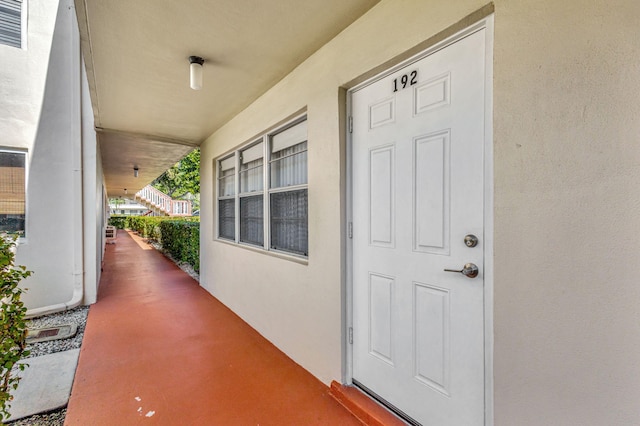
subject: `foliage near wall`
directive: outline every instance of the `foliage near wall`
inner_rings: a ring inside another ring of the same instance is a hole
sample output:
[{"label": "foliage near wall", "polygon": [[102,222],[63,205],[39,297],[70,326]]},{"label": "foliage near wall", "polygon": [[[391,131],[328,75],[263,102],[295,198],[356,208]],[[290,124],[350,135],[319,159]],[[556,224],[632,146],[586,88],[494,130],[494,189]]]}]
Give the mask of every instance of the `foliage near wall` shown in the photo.
[{"label": "foliage near wall", "polygon": [[17,389],[19,378],[14,376],[15,369],[23,371],[27,364],[18,362],[24,357],[28,355],[29,351],[25,349],[26,325],[24,318],[27,310],[20,298],[24,290],[18,286],[21,280],[31,275],[31,271],[27,270],[25,266],[14,266],[15,252],[15,238],[9,238],[5,236],[0,236],[0,420],[4,417],[9,417],[8,411],[12,397],[10,391]]},{"label": "foliage near wall", "polygon": [[159,225],[163,220],[170,219],[167,217],[159,217],[137,216],[131,216],[127,218],[126,224],[127,228],[131,229],[139,233],[142,237],[161,242]]},{"label": "foliage near wall", "polygon": [[113,215],[109,217],[109,219],[108,224],[114,226],[118,229],[125,229],[127,226],[127,220],[128,216],[120,215]]},{"label": "foliage near wall", "polygon": [[162,221],[159,225],[162,247],[175,259],[189,263],[199,273],[199,237],[200,223],[194,221],[172,220],[170,221]]},{"label": "foliage near wall", "polygon": [[199,217],[182,217],[178,218],[172,217],[126,216],[111,216],[108,223],[120,229],[128,228],[136,232],[143,237],[157,242],[161,244],[163,249],[167,252],[175,259],[179,261],[186,262],[199,272],[199,254],[200,250],[199,237],[199,232],[200,228]]}]

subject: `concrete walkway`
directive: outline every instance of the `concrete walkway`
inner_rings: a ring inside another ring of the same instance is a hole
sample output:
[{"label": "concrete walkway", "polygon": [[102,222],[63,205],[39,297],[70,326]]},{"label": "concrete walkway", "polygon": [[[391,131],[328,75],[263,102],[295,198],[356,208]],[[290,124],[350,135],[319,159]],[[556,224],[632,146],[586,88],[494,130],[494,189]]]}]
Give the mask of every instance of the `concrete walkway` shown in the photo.
[{"label": "concrete walkway", "polygon": [[132,425],[136,424],[181,425],[355,425],[362,424],[328,394],[329,389],[281,352],[202,288],[194,280],[155,250],[151,249],[137,236],[118,230],[117,244],[107,246],[105,266],[100,285],[98,302],[90,308],[85,334],[67,413],[65,425]]}]

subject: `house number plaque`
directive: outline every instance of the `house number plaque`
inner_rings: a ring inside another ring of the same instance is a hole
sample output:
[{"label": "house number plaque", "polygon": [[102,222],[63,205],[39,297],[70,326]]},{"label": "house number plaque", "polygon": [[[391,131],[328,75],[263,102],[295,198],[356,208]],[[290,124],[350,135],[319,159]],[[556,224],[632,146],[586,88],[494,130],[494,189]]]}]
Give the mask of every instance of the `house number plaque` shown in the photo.
[{"label": "house number plaque", "polygon": [[414,70],[397,78],[393,79],[393,93],[406,88],[413,85],[417,84],[418,80],[418,70]]}]

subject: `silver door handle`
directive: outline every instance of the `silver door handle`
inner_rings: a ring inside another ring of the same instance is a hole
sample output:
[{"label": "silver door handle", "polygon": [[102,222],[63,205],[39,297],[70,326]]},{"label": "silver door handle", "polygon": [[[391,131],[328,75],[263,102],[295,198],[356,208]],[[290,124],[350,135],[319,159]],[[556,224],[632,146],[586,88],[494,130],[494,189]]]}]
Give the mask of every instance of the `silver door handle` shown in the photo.
[{"label": "silver door handle", "polygon": [[468,263],[464,265],[463,269],[459,270],[448,269],[444,269],[444,271],[449,272],[453,272],[460,273],[468,277],[469,278],[474,278],[478,276],[479,270],[477,266],[472,263]]}]

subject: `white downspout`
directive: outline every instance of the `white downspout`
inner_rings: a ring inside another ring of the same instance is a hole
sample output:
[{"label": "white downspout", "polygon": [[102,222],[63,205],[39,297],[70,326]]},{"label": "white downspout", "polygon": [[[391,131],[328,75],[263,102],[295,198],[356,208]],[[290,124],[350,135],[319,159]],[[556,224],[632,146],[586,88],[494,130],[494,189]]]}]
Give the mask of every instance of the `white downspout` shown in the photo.
[{"label": "white downspout", "polygon": [[84,227],[83,210],[82,154],[81,113],[81,68],[82,64],[79,34],[73,1],[67,0],[60,0],[67,5],[59,5],[59,13],[65,11],[70,14],[71,29],[70,44],[70,73],[72,80],[72,91],[70,105],[71,129],[72,155],[72,188],[74,196],[72,210],[73,248],[73,291],[71,299],[66,302],[33,309],[26,311],[26,317],[33,317],[71,309],[81,304],[84,297],[84,250],[83,233]]}]

